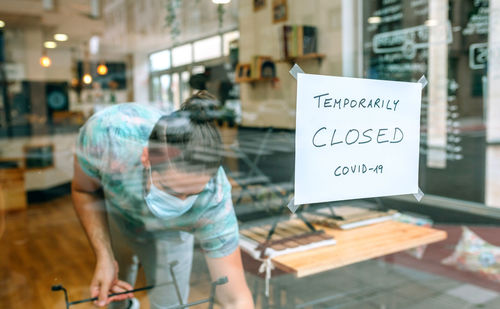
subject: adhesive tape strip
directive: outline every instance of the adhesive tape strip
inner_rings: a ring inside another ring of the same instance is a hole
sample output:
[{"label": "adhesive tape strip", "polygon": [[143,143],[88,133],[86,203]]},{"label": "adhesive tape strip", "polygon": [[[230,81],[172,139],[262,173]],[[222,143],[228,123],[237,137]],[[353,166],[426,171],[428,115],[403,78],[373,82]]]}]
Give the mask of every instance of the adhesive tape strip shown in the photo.
[{"label": "adhesive tape strip", "polygon": [[[418,202],[420,202],[424,196],[424,192],[419,188],[418,189],[418,193],[413,194],[413,195]],[[422,88],[423,90],[428,83],[427,78],[426,79],[425,75],[422,75],[418,81],[422,86]]]},{"label": "adhesive tape strip", "polygon": [[299,206],[300,205],[295,205],[294,200],[294,198],[292,198],[289,202],[287,206],[293,214],[294,213],[295,213]]},{"label": "adhesive tape strip", "polygon": [[296,79],[297,79],[297,74],[300,73],[304,73],[304,72],[300,67],[298,64],[296,64],[290,69],[289,73]]},{"label": "adhesive tape strip", "polygon": [[[304,72],[297,63],[290,69],[289,73],[296,79],[297,79],[297,74],[300,73],[304,73]],[[299,206],[300,205],[295,205],[294,200],[294,198],[292,198],[289,202],[287,206],[292,213],[295,213]]]},{"label": "adhesive tape strip", "polygon": [[428,83],[428,81],[425,76],[426,75],[422,75],[422,77],[418,80],[418,84],[419,83],[422,85],[422,89],[424,89]]},{"label": "adhesive tape strip", "polygon": [[424,195],[423,191],[419,188],[418,189],[418,193],[414,194],[413,194],[415,198],[419,203],[423,197],[424,197]]},{"label": "adhesive tape strip", "polygon": [[[428,81],[425,76],[426,75],[422,75],[422,76],[418,81],[418,83],[420,83],[423,89],[427,86],[428,82]],[[414,196],[418,202],[420,202],[424,195],[423,191],[419,188],[418,189],[418,193],[414,194]]]}]

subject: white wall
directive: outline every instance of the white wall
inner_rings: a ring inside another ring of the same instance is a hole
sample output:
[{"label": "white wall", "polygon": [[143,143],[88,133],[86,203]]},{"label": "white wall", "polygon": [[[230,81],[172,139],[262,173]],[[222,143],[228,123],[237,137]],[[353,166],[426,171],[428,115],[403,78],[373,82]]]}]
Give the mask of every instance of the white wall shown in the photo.
[{"label": "white wall", "polygon": [[22,137],[5,139],[0,139],[0,157],[23,159],[24,155],[23,147],[27,146],[44,145],[50,144],[54,145],[54,167],[43,169],[31,169],[25,171],[25,190],[40,190],[52,188],[52,187],[70,182],[73,175],[73,161],[74,149],[77,133],[72,134],[61,134],[50,136]]},{"label": "white wall", "polygon": [[[253,9],[253,1],[240,1],[239,12],[240,30],[239,63],[250,63],[253,55],[268,55],[278,60],[281,56],[280,48],[280,29],[285,24],[303,24],[316,26],[319,32],[318,41],[318,52],[326,55],[320,66],[316,60],[305,60],[297,62],[305,72],[330,75],[342,75],[342,0],[314,0],[308,1],[288,0],[288,21],[276,24],[272,23],[272,15],[271,1],[266,1],[266,7],[256,12]],[[286,62],[277,62],[277,75],[279,82],[275,87],[269,82],[261,82],[253,84],[241,83],[241,94],[243,118],[242,126],[295,128],[296,81],[288,72],[293,64]]]}]

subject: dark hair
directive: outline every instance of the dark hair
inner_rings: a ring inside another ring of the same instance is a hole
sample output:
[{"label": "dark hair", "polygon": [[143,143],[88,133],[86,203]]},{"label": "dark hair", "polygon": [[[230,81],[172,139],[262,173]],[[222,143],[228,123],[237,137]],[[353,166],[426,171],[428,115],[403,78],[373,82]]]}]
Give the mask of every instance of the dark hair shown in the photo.
[{"label": "dark hair", "polygon": [[180,110],[169,115],[160,118],[151,132],[148,145],[149,157],[152,165],[152,169],[161,170],[172,167],[187,172],[212,173],[222,164],[222,153],[223,145],[219,132],[214,123],[211,113],[218,104],[217,99],[206,91],[199,91],[187,99],[181,106]]}]

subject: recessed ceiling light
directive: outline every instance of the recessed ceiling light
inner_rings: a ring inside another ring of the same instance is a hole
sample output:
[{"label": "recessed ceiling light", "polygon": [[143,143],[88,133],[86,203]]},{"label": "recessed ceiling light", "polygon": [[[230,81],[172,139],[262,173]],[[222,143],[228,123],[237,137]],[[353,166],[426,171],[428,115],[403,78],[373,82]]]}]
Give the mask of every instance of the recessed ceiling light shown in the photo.
[{"label": "recessed ceiling light", "polygon": [[46,55],[43,55],[40,59],[40,64],[41,66],[46,68],[50,67],[51,63],[51,59]]},{"label": "recessed ceiling light", "polygon": [[97,68],[97,73],[100,75],[106,75],[108,71],[108,70],[107,66],[103,63],[101,63]]},{"label": "recessed ceiling light", "polygon": [[92,83],[92,76],[90,74],[86,73],[85,75],[84,73],[83,79],[82,77],[84,83],[87,84],[87,85]]},{"label": "recessed ceiling light", "polygon": [[45,42],[44,43],[44,47],[50,49],[56,48],[57,46],[57,44],[55,42],[51,41],[47,41]]},{"label": "recessed ceiling light", "polygon": [[230,3],[231,0],[212,0],[213,3],[218,4],[225,4]]},{"label": "recessed ceiling light", "polygon": [[3,28],[5,26],[5,22],[2,20],[0,20],[0,28]]},{"label": "recessed ceiling light", "polygon": [[367,21],[369,22],[367,23],[373,24],[377,24],[381,23],[382,19],[380,16],[371,16],[373,17],[369,17]]},{"label": "recessed ceiling light", "polygon": [[95,35],[91,37],[89,41],[89,50],[92,55],[94,55],[98,53],[99,51],[100,40],[99,36]]},{"label": "recessed ceiling light", "polygon": [[54,34],[54,39],[57,41],[61,41],[61,42],[69,40],[68,39],[68,35],[61,33],[56,33],[58,34]]}]

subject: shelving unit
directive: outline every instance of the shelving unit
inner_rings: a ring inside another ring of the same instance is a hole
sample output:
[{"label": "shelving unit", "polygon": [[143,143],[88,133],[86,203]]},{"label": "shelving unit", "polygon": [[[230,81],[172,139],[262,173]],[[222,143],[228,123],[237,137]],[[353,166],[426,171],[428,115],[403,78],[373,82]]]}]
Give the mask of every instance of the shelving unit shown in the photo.
[{"label": "shelving unit", "polygon": [[[321,65],[322,60],[325,58],[325,54],[313,53],[308,54],[294,57],[290,57],[285,59],[272,60],[276,63],[288,63],[292,64],[298,62],[310,60],[317,60],[319,65]],[[277,77],[273,78],[238,78],[235,83],[249,83],[253,84],[263,82],[275,82],[279,79]]]},{"label": "shelving unit", "polygon": [[283,62],[294,63],[298,61],[311,60],[317,60],[320,65],[322,61],[325,57],[325,54],[313,53],[308,54],[294,57],[289,57],[285,59],[281,59],[276,62]]},{"label": "shelving unit", "polygon": [[273,82],[278,78],[241,78],[235,82],[240,83],[249,83],[266,82]]}]

